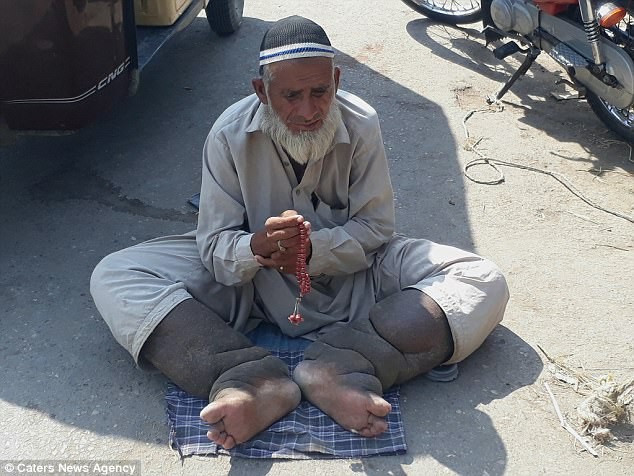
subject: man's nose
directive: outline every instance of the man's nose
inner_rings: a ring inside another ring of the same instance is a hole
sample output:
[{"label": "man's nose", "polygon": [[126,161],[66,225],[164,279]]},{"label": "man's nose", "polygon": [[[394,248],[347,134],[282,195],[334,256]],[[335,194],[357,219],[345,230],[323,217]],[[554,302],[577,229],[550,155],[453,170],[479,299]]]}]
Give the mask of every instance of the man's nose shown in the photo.
[{"label": "man's nose", "polygon": [[315,119],[319,114],[319,108],[318,108],[314,98],[310,97],[303,100],[301,103],[297,113],[304,121],[309,122]]}]

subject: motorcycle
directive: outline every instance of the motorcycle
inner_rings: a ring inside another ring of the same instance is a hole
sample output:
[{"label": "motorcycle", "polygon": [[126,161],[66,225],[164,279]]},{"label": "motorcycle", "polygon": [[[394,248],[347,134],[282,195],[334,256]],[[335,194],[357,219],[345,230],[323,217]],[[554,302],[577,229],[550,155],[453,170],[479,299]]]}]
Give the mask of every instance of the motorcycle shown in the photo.
[{"label": "motorcycle", "polygon": [[567,72],[571,84],[587,101],[594,112],[605,125],[630,143],[634,143],[634,4],[627,0],[404,0],[410,7],[432,19],[453,25],[468,24],[482,21],[484,27],[483,32],[487,46],[500,40],[507,41],[493,49],[494,56],[500,60],[517,53],[525,54],[525,58],[520,66],[490,101],[499,101],[517,80],[528,71],[541,51],[545,51]]}]

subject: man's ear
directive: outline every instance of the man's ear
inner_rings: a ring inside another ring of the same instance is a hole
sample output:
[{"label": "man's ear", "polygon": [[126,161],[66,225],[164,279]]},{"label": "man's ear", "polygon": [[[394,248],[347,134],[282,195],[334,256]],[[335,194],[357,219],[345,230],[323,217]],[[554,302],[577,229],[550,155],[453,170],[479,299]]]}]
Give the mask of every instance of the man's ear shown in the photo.
[{"label": "man's ear", "polygon": [[264,82],[262,78],[256,78],[252,80],[252,84],[256,94],[260,100],[263,104],[268,104],[268,100],[265,87]]},{"label": "man's ear", "polygon": [[337,91],[339,86],[340,72],[341,72],[339,67],[335,67],[334,70],[334,76],[335,88],[335,92]]}]

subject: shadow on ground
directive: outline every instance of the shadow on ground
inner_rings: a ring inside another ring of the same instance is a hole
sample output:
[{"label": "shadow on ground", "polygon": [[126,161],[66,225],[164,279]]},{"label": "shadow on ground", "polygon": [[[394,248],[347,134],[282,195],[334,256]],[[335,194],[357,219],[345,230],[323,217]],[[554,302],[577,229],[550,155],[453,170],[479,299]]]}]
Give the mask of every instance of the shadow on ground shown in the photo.
[{"label": "shadow on ground", "polygon": [[[520,113],[520,122],[546,134],[562,143],[574,142],[579,144],[586,153],[586,157],[557,155],[563,160],[575,161],[589,170],[611,171],[618,167],[634,174],[634,162],[628,159],[630,151],[627,144],[601,122],[584,99],[558,100],[551,93],[566,93],[565,86],[556,82],[569,77],[553,60],[543,62],[553,69],[547,69],[539,63],[534,63],[525,76],[519,79],[511,88],[514,96],[508,93],[502,99],[503,105]],[[429,49],[437,56],[455,64],[457,68],[466,68],[497,83],[490,91],[479,91],[480,101],[474,107],[487,107],[486,98],[495,95],[516,70],[524,57],[519,53],[503,60],[497,60],[492,53],[493,46],[486,47],[480,24],[461,26],[444,25],[424,17],[407,23],[407,32],[414,39]],[[549,59],[545,52],[539,58]]]},{"label": "shadow on ground", "polygon": [[[535,382],[543,367],[542,361],[534,350],[517,335],[504,326],[498,326],[479,350],[460,365],[460,375],[456,381],[448,383],[436,383],[420,378],[402,386],[401,391],[408,446],[408,454],[401,456],[363,459],[361,463],[353,463],[350,468],[369,475],[401,475],[410,474],[407,467],[412,461],[411,455],[428,455],[457,474],[481,474],[500,475],[505,473],[508,456],[503,443],[488,415],[482,411],[493,402]],[[517,415],[509,415],[509,422],[515,419]]]}]

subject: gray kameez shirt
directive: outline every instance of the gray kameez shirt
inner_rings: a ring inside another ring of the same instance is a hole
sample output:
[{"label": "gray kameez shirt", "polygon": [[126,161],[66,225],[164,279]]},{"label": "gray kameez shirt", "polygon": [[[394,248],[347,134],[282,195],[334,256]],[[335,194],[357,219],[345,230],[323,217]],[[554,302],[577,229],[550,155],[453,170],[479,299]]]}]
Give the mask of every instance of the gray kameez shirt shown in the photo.
[{"label": "gray kameez shirt", "polygon": [[[374,301],[374,283],[370,269],[378,249],[390,239],[394,231],[393,193],[377,115],[373,108],[354,95],[340,90],[336,96],[342,112],[342,120],[337,129],[333,147],[323,159],[309,164],[299,184],[285,151],[261,131],[262,107],[255,93],[227,109],[218,119],[211,130],[204,147],[199,221],[196,236],[202,262],[218,283],[230,286],[255,286],[254,305],[250,315],[274,322],[289,336],[302,335],[332,323],[366,317]],[[250,248],[251,233],[263,229],[265,220],[290,209],[296,210],[312,224],[312,255],[308,271],[312,278],[312,292],[303,298],[300,311],[306,321],[297,327],[287,321],[299,291],[295,276],[259,266]],[[315,207],[313,197],[319,199]]]}]

